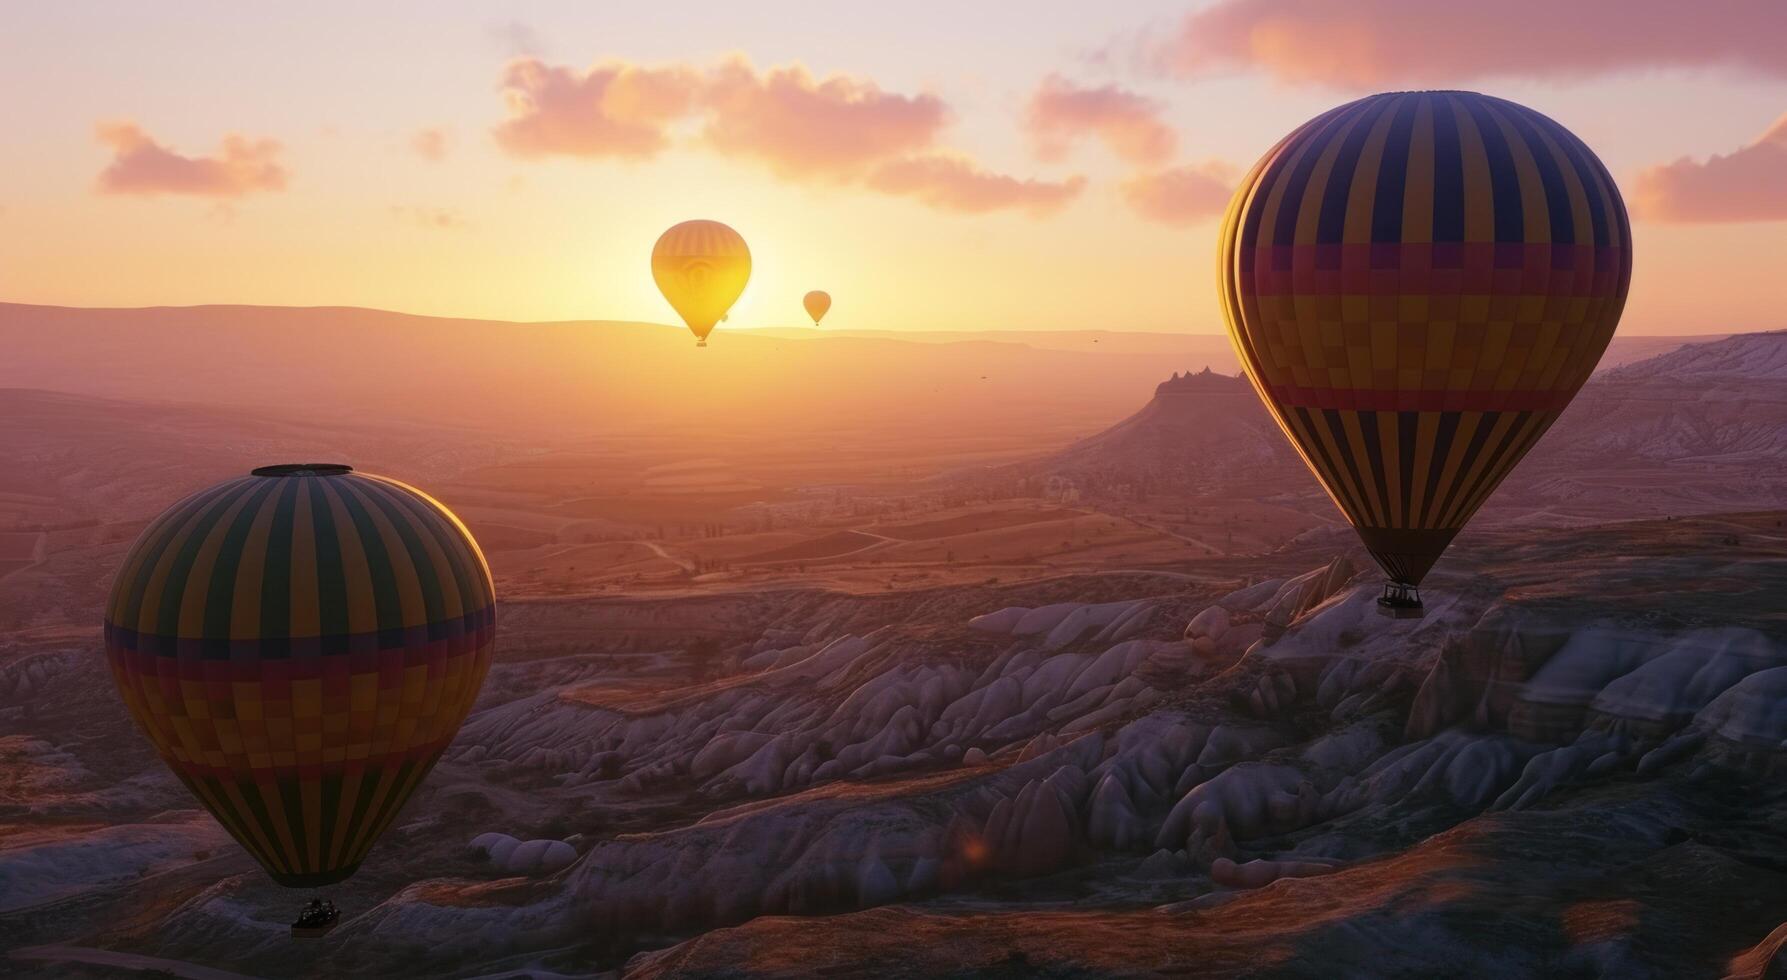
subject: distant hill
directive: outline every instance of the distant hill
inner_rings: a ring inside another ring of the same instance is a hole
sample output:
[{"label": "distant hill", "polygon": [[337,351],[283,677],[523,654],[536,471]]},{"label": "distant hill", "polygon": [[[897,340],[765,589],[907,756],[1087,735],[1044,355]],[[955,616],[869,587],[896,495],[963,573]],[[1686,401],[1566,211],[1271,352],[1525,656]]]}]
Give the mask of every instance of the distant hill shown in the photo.
[{"label": "distant hill", "polygon": [[869,438],[897,430],[944,453],[976,453],[995,445],[1008,455],[1042,450],[1096,430],[1129,409],[1134,390],[1158,380],[1161,353],[1144,350],[1065,350],[1028,344],[988,332],[934,344],[885,336],[837,336],[806,330],[798,339],[761,331],[720,331],[704,350],[681,327],[614,321],[516,323],[425,317],[363,309],[228,306],[90,310],[0,303],[0,383],[103,397],[239,406],[319,419],[408,420],[512,433],[532,441],[624,438],[688,445],[710,454],[732,439],[772,451],[781,437]]},{"label": "distant hill", "polygon": [[[1787,507],[1787,332],[1736,335],[1688,345],[1664,345],[1663,353],[1598,373],[1492,499],[1480,521],[1524,520],[1547,511],[1559,519],[1600,519]],[[1013,466],[1011,472],[1031,480],[1064,479],[1086,492],[1139,486],[1150,491],[1233,496],[1315,490],[1303,466],[1244,378],[1206,371],[1161,382],[1141,410],[1108,429],[1047,456]]]},{"label": "distant hill", "polygon": [[1608,466],[1634,460],[1713,464],[1749,463],[1768,469],[1787,469],[1787,331],[1738,335],[1707,343],[1695,344],[1611,371],[1589,383],[1547,440],[1559,455],[1603,456]]},{"label": "distant hill", "polygon": [[1739,379],[1787,381],[1787,330],[1744,334],[1684,344],[1651,358],[1621,366],[1607,373],[1607,380],[1632,381],[1647,379],[1665,379],[1684,382],[1694,382],[1718,379]]},{"label": "distant hill", "polygon": [[1091,484],[1145,481],[1155,489],[1212,489],[1286,474],[1304,481],[1301,462],[1262,405],[1248,380],[1241,376],[1205,371],[1177,374],[1156,386],[1154,395],[1140,411],[1107,430],[1073,444],[1034,466],[1044,474],[1076,477]]}]

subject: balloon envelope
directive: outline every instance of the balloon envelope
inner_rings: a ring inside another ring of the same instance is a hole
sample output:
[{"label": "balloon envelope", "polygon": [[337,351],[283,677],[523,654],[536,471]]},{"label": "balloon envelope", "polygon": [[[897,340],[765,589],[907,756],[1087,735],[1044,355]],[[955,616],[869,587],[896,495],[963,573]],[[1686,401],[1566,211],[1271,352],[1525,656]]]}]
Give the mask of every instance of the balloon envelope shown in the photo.
[{"label": "balloon envelope", "polygon": [[815,290],[806,294],[803,299],[803,306],[817,327],[832,305],[831,297],[824,291]]},{"label": "balloon envelope", "polygon": [[708,220],[690,220],[671,227],[657,240],[651,256],[652,275],[662,293],[703,346],[716,323],[723,319],[744,290],[751,272],[751,255],[743,238],[728,225]]},{"label": "balloon envelope", "polygon": [[306,464],[264,468],[185,498],[152,522],[128,553],[113,585],[104,624],[108,661],[126,706],[168,766],[278,883],[295,887],[318,887],[350,876],[458,731],[484,680],[494,650],[494,593],[488,567],[469,532],[447,508],[410,486],[336,465]]},{"label": "balloon envelope", "polygon": [[1625,301],[1632,265],[1630,226],[1618,188],[1590,148],[1553,120],[1511,102],[1464,91],[1373,95],[1322,114],[1285,138],[1254,166],[1232,200],[1219,240],[1219,290],[1236,352],[1262,399],[1389,577],[1416,585],[1470,517],[1552,423],[1590,375],[1613,334]]}]

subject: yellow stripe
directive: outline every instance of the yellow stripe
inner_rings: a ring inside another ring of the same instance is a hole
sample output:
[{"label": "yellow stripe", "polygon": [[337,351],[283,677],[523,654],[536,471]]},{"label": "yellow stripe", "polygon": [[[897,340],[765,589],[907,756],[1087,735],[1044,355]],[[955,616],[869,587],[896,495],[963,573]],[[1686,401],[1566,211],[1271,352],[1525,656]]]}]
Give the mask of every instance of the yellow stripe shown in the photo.
[{"label": "yellow stripe", "polygon": [[1465,230],[1464,242],[1491,242],[1495,241],[1493,182],[1491,178],[1487,152],[1473,116],[1448,95],[1447,100],[1452,106],[1461,144],[1460,148],[1463,166],[1463,181]]},{"label": "yellow stripe", "polygon": [[255,782],[263,806],[268,814],[272,827],[286,860],[287,866],[295,871],[304,871],[305,867],[296,844],[294,830],[287,816],[277,779],[269,776]]},{"label": "yellow stripe", "polygon": [[338,867],[346,865],[345,854],[353,815],[361,786],[367,775],[365,770],[356,771],[350,768],[344,771],[340,796],[335,816],[328,855],[329,867]]},{"label": "yellow stripe", "polygon": [[230,639],[253,639],[261,634],[261,594],[265,576],[270,531],[281,494],[281,488],[275,487],[263,500],[253,519],[248,535],[244,542],[233,589],[230,628]]},{"label": "yellow stripe", "polygon": [[1550,243],[1553,239],[1543,180],[1529,144],[1508,120],[1494,101],[1485,100],[1484,109],[1502,134],[1514,163],[1520,189],[1524,222],[1524,240],[1528,243]]},{"label": "yellow stripe", "polygon": [[[162,625],[159,621],[159,609],[161,597],[166,588],[169,575],[184,541],[190,536],[206,513],[221,502],[232,498],[238,491],[232,490],[178,515],[179,527],[160,549],[143,592],[136,623],[132,624],[141,633],[162,633]],[[169,629],[177,629],[177,624],[169,624]]]},{"label": "yellow stripe", "polygon": [[[294,873],[296,869],[289,859],[289,854],[275,847],[269,832],[274,828],[266,826],[259,820],[235,781],[220,779],[219,784],[237,811],[241,813],[261,852],[264,865],[280,873]],[[266,803],[264,796],[257,791],[256,795],[265,807]]]},{"label": "yellow stripe", "polygon": [[[1315,450],[1317,446],[1327,450],[1331,459],[1337,459],[1327,440],[1323,440],[1321,435],[1307,431],[1300,417],[1294,412],[1286,411],[1283,417],[1291,443],[1341,513],[1349,517],[1357,509],[1352,497],[1350,486],[1343,473],[1335,473],[1320,464],[1321,455]],[[1325,426],[1313,425],[1318,432]]]},{"label": "yellow stripe", "polygon": [[396,584],[400,605],[402,626],[424,625],[429,622],[418,570],[402,537],[368,489],[359,485],[359,481],[342,481],[340,485],[344,492],[353,494],[360,502],[363,510],[368,514],[383,543],[390,570]]},{"label": "yellow stripe", "polygon": [[253,490],[245,490],[235,495],[222,517],[213,524],[198,551],[185,582],[176,634],[183,637],[200,637],[204,635],[204,624],[209,588],[218,554],[232,524],[254,496]]},{"label": "yellow stripe", "polygon": [[1401,485],[1400,438],[1397,413],[1381,411],[1374,413],[1377,425],[1382,466],[1389,507],[1384,527],[1405,527],[1402,517],[1402,505],[1405,491]]},{"label": "yellow stripe", "polygon": [[1316,243],[1322,202],[1337,158],[1351,131],[1358,125],[1363,112],[1355,111],[1327,138],[1317,145],[1318,155],[1300,202],[1292,242],[1288,243],[1273,241],[1274,245],[1289,244],[1309,245]]},{"label": "yellow stripe", "polygon": [[1409,152],[1409,158],[1405,173],[1402,239],[1406,243],[1431,244],[1436,170],[1432,99],[1418,99]]},{"label": "yellow stripe", "polygon": [[336,486],[337,478],[319,480],[326,497],[339,542],[348,604],[349,632],[364,633],[376,631],[378,627],[377,613],[370,573],[370,564],[353,518],[343,503]]},{"label": "yellow stripe", "polygon": [[[128,628],[138,628],[141,620],[126,622],[124,603],[140,576],[149,573],[145,567],[153,560],[166,556],[166,545],[160,539],[172,530],[172,525],[190,520],[195,509],[203,510],[201,505],[221,488],[214,487],[188,496],[156,517],[137,538],[126,558],[125,564],[116,577],[114,587],[108,600],[107,617],[115,624]],[[148,593],[145,589],[144,597],[146,605]]]},{"label": "yellow stripe", "polygon": [[393,790],[397,766],[388,764],[377,771],[378,781],[374,788],[365,811],[366,816],[359,825],[351,828],[345,852],[346,864],[352,864],[362,859],[372,843],[371,825],[372,819],[388,794]]},{"label": "yellow stripe", "polygon": [[1433,457],[1441,415],[1439,412],[1424,411],[1417,414],[1416,442],[1414,447],[1413,484],[1410,488],[1409,527],[1423,527],[1422,512],[1427,502],[1426,496],[1428,479],[1440,462]]},{"label": "yellow stripe", "polygon": [[1438,529],[1446,527],[1444,506],[1447,499],[1460,479],[1459,472],[1464,463],[1464,457],[1481,423],[1483,413],[1476,411],[1460,412],[1460,418],[1435,488],[1434,507],[1428,519],[1421,524],[1424,529]]},{"label": "yellow stripe", "polygon": [[1378,493],[1376,482],[1372,477],[1374,472],[1366,448],[1358,411],[1344,410],[1339,413],[1348,441],[1348,452],[1362,476],[1363,490],[1366,496],[1370,514],[1367,524],[1373,526],[1388,526],[1383,517],[1386,512],[1386,503]]},{"label": "yellow stripe", "polygon": [[1510,447],[1484,481],[1470,497],[1460,510],[1457,522],[1459,526],[1465,524],[1507,477],[1555,419],[1555,413],[1533,413],[1519,429],[1510,435]]},{"label": "yellow stripe", "polygon": [[[186,778],[181,780],[232,837],[260,863],[265,867],[271,867],[273,863],[271,854],[263,848],[261,839],[251,830],[252,814],[226,804],[226,800],[213,792],[212,783],[219,783],[227,787],[227,782],[202,778]],[[237,819],[237,814],[241,814],[244,819]]]},{"label": "yellow stripe", "polygon": [[1342,242],[1349,244],[1369,244],[1371,240],[1373,212],[1378,176],[1389,132],[1399,111],[1396,104],[1402,97],[1391,97],[1391,103],[1380,111],[1361,148],[1349,186],[1344,220]]},{"label": "yellow stripe", "polygon": [[324,860],[321,836],[321,792],[320,781],[316,778],[305,778],[300,780],[299,787],[304,824],[303,830],[308,853],[318,863],[309,870],[320,871],[333,866],[320,863]]},{"label": "yellow stripe", "polygon": [[[470,531],[451,510],[434,498],[411,486],[383,477],[373,479],[389,486],[393,504],[405,513],[428,553],[448,598],[448,615],[457,615],[486,608],[495,598],[487,562]],[[462,579],[477,592],[472,595],[461,595],[457,583]]]},{"label": "yellow stripe", "polygon": [[[1351,448],[1341,446],[1323,417],[1320,422],[1312,421],[1315,436],[1337,469],[1335,473],[1336,483],[1341,489],[1340,495],[1330,494],[1349,521],[1356,524],[1369,523],[1372,519],[1364,489],[1355,485],[1345,465],[1352,456]],[[1319,411],[1311,413],[1319,417]]]},{"label": "yellow stripe", "polygon": [[[353,856],[355,862],[363,861],[372,847],[395,820],[424,777],[431,771],[433,763],[431,759],[427,764],[416,764],[409,775],[394,791],[393,802],[388,812],[374,822],[359,835],[359,843]],[[376,809],[369,809],[368,813],[375,813]]]},{"label": "yellow stripe", "polygon": [[312,511],[310,485],[308,480],[300,489],[293,515],[293,530],[291,555],[290,608],[290,635],[294,637],[313,637],[321,634],[320,601],[316,547],[317,532]]},{"label": "yellow stripe", "polygon": [[[1499,414],[1476,458],[1469,461],[1469,465],[1459,477],[1461,489],[1468,488],[1474,483],[1487,466],[1497,447],[1506,441],[1515,419],[1514,413],[1504,412]],[[1457,516],[1465,505],[1469,490],[1465,494],[1455,499],[1440,523],[1441,527],[1452,528],[1461,527],[1464,521]]]}]

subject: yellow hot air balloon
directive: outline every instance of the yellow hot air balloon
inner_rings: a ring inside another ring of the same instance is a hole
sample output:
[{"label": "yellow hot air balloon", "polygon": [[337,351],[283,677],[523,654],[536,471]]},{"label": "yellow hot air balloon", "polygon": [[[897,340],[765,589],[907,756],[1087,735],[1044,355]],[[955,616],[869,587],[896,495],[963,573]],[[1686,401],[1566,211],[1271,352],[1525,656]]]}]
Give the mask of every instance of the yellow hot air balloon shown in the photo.
[{"label": "yellow hot air balloon", "polygon": [[817,327],[832,305],[832,300],[828,293],[818,290],[807,292],[803,299],[803,306]]},{"label": "yellow hot air balloon", "polygon": [[653,249],[651,263],[653,277],[661,292],[699,340],[697,346],[704,346],[716,323],[724,319],[743,291],[751,273],[751,255],[743,238],[728,225],[709,220],[693,220],[679,223],[663,233]]},{"label": "yellow hot air balloon", "polygon": [[1631,231],[1619,190],[1603,165],[1582,141],[1555,121],[1515,103],[1466,91],[1374,95],[1324,113],[1289,135],[1254,166],[1231,203],[1219,240],[1219,290],[1237,355],[1263,401],[1389,577],[1382,604],[1393,613],[1420,609],[1415,588],[1467,521],[1555,420],[1590,375],[1612,337],[1626,298],[1632,266]]}]

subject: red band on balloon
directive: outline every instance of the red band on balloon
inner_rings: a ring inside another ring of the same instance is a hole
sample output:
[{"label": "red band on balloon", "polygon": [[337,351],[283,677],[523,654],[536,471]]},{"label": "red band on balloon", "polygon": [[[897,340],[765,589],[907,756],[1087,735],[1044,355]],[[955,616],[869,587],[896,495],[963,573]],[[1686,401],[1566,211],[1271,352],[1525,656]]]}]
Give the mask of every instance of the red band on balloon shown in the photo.
[{"label": "red band on balloon", "polygon": [[1278,405],[1322,410],[1443,412],[1448,411],[1523,411],[1560,412],[1573,397],[1574,391],[1540,390],[1495,391],[1491,390],[1390,390],[1315,388],[1292,385],[1269,385],[1269,391]]}]

